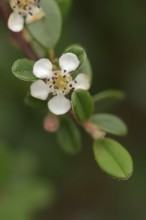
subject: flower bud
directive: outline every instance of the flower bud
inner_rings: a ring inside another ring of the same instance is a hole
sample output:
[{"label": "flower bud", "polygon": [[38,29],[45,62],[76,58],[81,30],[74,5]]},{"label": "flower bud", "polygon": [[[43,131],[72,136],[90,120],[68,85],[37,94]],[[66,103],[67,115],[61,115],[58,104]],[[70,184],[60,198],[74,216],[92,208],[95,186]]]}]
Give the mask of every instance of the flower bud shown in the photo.
[{"label": "flower bud", "polygon": [[59,128],[60,123],[58,117],[52,114],[48,114],[45,118],[43,123],[44,129],[48,132],[56,132]]}]

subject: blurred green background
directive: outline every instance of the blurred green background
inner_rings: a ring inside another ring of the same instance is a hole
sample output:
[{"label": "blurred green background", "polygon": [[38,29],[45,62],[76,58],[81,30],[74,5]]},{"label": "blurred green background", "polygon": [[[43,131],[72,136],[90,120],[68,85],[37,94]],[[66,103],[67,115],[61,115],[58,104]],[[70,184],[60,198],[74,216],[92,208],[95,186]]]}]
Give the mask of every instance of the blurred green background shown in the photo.
[{"label": "blurred green background", "polygon": [[125,220],[133,219],[146,220],[146,214],[145,208],[146,200],[146,171],[145,173],[146,161],[145,157],[146,151],[146,140],[145,136],[146,128],[146,21],[146,2],[142,0],[110,0],[99,0],[93,1],[73,0],[71,12],[64,25],[61,39],[58,44],[57,51],[59,57],[65,47],[73,43],[81,43],[86,49],[92,64],[93,70],[93,86],[91,90],[92,94],[107,89],[121,89],[126,93],[127,97],[124,102],[113,106],[107,106],[105,111],[118,114],[125,120],[129,128],[129,133],[127,137],[119,139],[123,145],[125,145],[132,155],[134,160],[134,174],[130,180],[124,182],[113,180],[104,174],[97,166],[92,153],[91,141],[83,132],[83,148],[81,153],[77,156],[71,157],[63,153],[57,144],[54,135],[46,133],[43,129],[42,121],[44,113],[26,106],[23,101],[26,93],[29,88],[29,84],[18,80],[11,73],[11,67],[16,58],[26,57],[10,38],[7,30],[0,17],[0,27],[1,31],[0,40],[0,72],[1,76],[0,85],[0,220],[45,220],[49,219],[54,220]]}]

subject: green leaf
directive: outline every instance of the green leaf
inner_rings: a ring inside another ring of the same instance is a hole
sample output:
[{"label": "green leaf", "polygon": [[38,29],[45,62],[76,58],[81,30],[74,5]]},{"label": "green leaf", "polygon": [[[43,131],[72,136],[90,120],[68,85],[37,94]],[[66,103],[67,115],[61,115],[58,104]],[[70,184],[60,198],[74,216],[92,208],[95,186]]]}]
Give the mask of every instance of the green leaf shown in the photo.
[{"label": "green leaf", "polygon": [[72,105],[73,111],[78,120],[82,123],[86,121],[90,118],[93,113],[94,109],[94,105],[93,100],[88,91],[83,90],[79,89],[75,91],[72,94],[71,101],[72,99]]},{"label": "green leaf", "polygon": [[77,127],[75,123],[70,118],[66,117],[62,119],[60,128],[59,129],[57,133],[57,136],[58,142],[61,148],[67,153],[71,155],[77,154],[81,149],[81,139],[80,132]]},{"label": "green leaf", "polygon": [[106,101],[107,99],[116,100],[123,100],[125,97],[125,95],[123,91],[117,90],[106,90],[104,91],[99,93],[93,97],[95,102],[97,102],[97,103],[101,101]]},{"label": "green leaf", "polygon": [[94,123],[97,127],[106,132],[112,134],[116,135],[123,136],[127,134],[127,130],[128,130],[126,125],[119,117],[115,116],[116,115],[101,113],[103,114],[99,114],[93,115],[93,117],[91,119],[92,123]]},{"label": "green leaf", "polygon": [[123,91],[117,90],[107,90],[103,91],[93,96],[93,99],[96,104],[98,111],[105,109],[107,109],[108,106],[112,105],[117,102],[123,100],[125,97],[125,95]]},{"label": "green leaf", "polygon": [[37,98],[32,97],[30,93],[28,93],[25,98],[25,100],[24,100],[27,105],[33,108],[44,108],[42,109],[47,108],[47,103],[46,99],[45,101],[37,99]]},{"label": "green leaf", "polygon": [[61,33],[62,21],[61,14],[57,3],[53,0],[43,0],[45,1],[41,1],[41,6],[45,12],[45,17],[38,21],[27,26],[28,29],[34,39],[43,47],[47,49],[53,48],[55,46],[59,39]]},{"label": "green leaf", "polygon": [[75,45],[77,44],[73,45],[72,45],[68,47],[65,51],[65,53],[70,52],[70,53],[74,53],[78,58],[80,62],[80,64],[78,68],[85,62],[87,55],[86,57],[86,53],[84,49],[79,45]]},{"label": "green leaf", "polygon": [[36,80],[36,78],[33,74],[32,72],[33,68],[33,66],[35,62],[27,59],[19,59],[15,61],[12,67],[12,72],[18,79],[26,81],[32,81]]},{"label": "green leaf", "polygon": [[59,7],[63,18],[67,18],[66,17],[68,14],[70,10],[72,2],[72,0],[56,0],[57,3]]},{"label": "green leaf", "polygon": [[133,169],[133,162],[131,157],[127,150],[120,144],[116,141],[108,138],[104,138],[106,139],[95,141],[93,148],[95,157],[95,158],[98,164],[102,170],[111,176],[115,178],[123,180],[127,179],[132,175]]},{"label": "green leaf", "polygon": [[73,75],[74,77],[81,73],[84,73],[88,75],[91,82],[92,80],[92,70],[90,62],[88,58],[87,57],[83,64],[78,68],[80,69],[76,69],[78,70],[74,72]]}]

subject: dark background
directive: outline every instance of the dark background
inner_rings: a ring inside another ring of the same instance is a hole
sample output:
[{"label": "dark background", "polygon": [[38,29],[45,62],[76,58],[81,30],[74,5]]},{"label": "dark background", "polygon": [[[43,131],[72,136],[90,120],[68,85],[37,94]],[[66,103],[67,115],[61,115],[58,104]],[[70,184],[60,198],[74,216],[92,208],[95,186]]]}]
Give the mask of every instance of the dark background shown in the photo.
[{"label": "dark background", "polygon": [[[0,178],[1,194],[0,201],[1,205],[0,212],[1,219],[6,220],[12,219],[19,220],[39,219],[44,220],[99,220],[127,220],[131,219],[136,220],[146,220],[145,206],[146,202],[146,174],[145,170],[146,162],[145,158],[146,150],[146,129],[145,125],[146,121],[146,5],[145,1],[139,0],[110,0],[100,0],[82,1],[74,0],[71,12],[64,25],[61,39],[57,46],[58,57],[64,48],[73,43],[80,43],[85,47],[90,59],[93,70],[93,86],[90,93],[95,94],[100,91],[113,88],[123,90],[126,94],[126,100],[119,104],[106,109],[107,112],[115,113],[122,117],[128,125],[129,129],[129,133],[127,137],[117,139],[131,152],[134,162],[134,175],[127,181],[117,181],[105,175],[97,166],[93,157],[91,141],[83,132],[83,150],[79,155],[72,157],[66,155],[59,149],[54,136],[45,132],[42,125],[43,113],[38,110],[32,109],[26,106],[23,101],[25,95],[29,88],[29,84],[20,81],[11,74],[11,67],[13,62],[19,57],[25,57],[14,42],[10,38],[7,29],[1,21],[0,26],[1,31],[0,40],[0,72],[1,76],[0,85],[0,142],[2,146],[0,157]],[[26,206],[30,200],[28,191],[32,182],[39,187],[41,196],[33,197],[32,203],[27,209]],[[32,204],[36,202],[39,199],[40,204],[34,208]],[[11,193],[11,189],[14,184],[17,190]],[[22,182],[28,182],[29,187],[23,186]],[[29,213],[37,213],[33,218]],[[45,195],[49,195],[49,200],[45,199]],[[6,215],[3,210],[10,214],[10,216]],[[17,194],[21,195],[17,199]],[[40,198],[44,201],[40,203]],[[24,191],[24,195],[20,194]]]}]

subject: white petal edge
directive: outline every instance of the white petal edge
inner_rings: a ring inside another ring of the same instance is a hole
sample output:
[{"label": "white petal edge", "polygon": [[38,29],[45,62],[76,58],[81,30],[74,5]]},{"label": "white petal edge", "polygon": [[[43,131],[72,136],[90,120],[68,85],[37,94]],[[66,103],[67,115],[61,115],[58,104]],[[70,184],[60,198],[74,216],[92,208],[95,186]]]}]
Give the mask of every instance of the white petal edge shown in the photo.
[{"label": "white petal edge", "polygon": [[8,27],[11,31],[15,32],[19,32],[23,30],[24,24],[24,18],[20,15],[18,13],[14,13],[14,12],[10,14],[8,21]]},{"label": "white petal edge", "polygon": [[32,13],[33,15],[28,14],[25,20],[27,24],[30,24],[37,21],[41,19],[45,16],[45,13],[42,8],[34,7],[32,9]]},{"label": "white petal edge", "polygon": [[68,101],[68,99],[63,96],[65,95],[59,94],[58,95],[53,97],[48,103],[48,107],[51,112],[56,115],[62,115],[69,111],[70,107],[71,109],[71,103],[69,99]]},{"label": "white petal edge", "polygon": [[33,75],[37,77],[38,78],[43,79],[52,77],[53,73],[52,70],[53,66],[51,62],[49,62],[51,61],[45,58],[43,58],[39,60],[34,64],[33,69]]},{"label": "white petal edge", "polygon": [[83,73],[80,73],[80,75],[79,73],[75,79],[77,83],[75,85],[75,90],[78,89],[88,90],[90,87],[90,79],[88,75]]},{"label": "white petal edge", "polygon": [[48,96],[50,89],[49,90],[49,85],[47,85],[44,81],[40,80],[36,80],[38,81],[33,82],[30,87],[30,92],[32,97],[33,96],[35,98],[42,100],[46,100]]},{"label": "white petal edge", "polygon": [[67,73],[69,73],[76,70],[80,63],[80,62],[78,58],[75,54],[71,53],[64,53],[59,59],[59,64],[62,72]]}]

